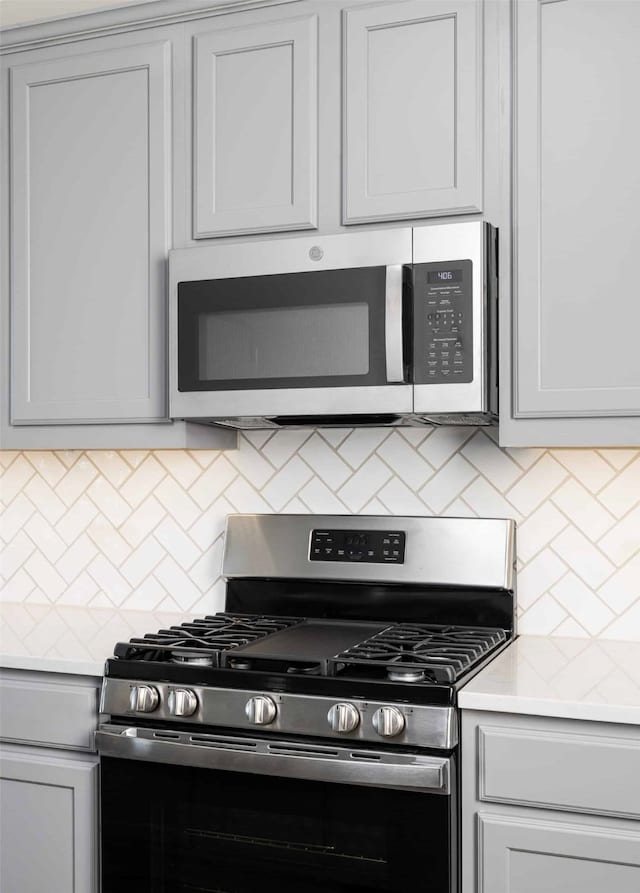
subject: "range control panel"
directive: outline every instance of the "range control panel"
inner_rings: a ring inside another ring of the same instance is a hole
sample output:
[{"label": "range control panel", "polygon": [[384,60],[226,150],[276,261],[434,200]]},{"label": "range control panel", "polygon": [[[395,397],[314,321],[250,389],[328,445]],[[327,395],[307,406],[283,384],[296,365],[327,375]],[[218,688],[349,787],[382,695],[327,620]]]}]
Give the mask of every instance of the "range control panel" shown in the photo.
[{"label": "range control panel", "polygon": [[414,382],[418,384],[470,383],[473,379],[472,263],[469,259],[456,261],[416,264],[413,269],[414,319]]},{"label": "range control panel", "polygon": [[311,535],[309,560],[315,561],[382,563],[404,563],[406,532],[396,530],[388,531],[324,530],[314,529]]}]

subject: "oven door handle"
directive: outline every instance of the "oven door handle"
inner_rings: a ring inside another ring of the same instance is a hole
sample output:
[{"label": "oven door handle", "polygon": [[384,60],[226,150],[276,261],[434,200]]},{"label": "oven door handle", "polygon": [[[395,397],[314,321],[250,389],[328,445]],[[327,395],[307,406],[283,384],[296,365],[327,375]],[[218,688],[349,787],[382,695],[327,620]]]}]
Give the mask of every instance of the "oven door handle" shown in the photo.
[{"label": "oven door handle", "polygon": [[225,771],[233,771],[325,782],[332,782],[447,795],[451,793],[451,759],[401,752],[365,750],[356,747],[306,744],[302,743],[169,731],[104,724],[96,733],[96,745],[100,756],[139,760]]}]

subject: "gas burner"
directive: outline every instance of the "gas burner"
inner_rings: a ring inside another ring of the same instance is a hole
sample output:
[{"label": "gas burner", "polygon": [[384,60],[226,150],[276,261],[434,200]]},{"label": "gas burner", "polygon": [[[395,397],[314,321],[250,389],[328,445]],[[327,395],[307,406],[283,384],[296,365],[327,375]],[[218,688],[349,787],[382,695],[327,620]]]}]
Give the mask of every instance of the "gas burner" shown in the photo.
[{"label": "gas burner", "polygon": [[174,663],[205,667],[219,667],[221,653],[240,647],[301,622],[300,618],[247,614],[222,613],[202,618],[137,638],[132,639],[127,643],[117,643],[114,653],[117,657],[136,660]]},{"label": "gas burner", "polygon": [[317,663],[306,666],[302,665],[292,665],[287,668],[286,672],[290,675],[317,676],[322,675],[323,669],[321,663]]},{"label": "gas burner", "polygon": [[213,655],[204,655],[188,651],[172,650],[170,659],[172,663],[192,666],[209,667],[214,666],[215,660]]},{"label": "gas burner", "polygon": [[334,672],[338,670],[338,663],[343,665],[339,670],[343,675],[356,670],[359,677],[365,670],[375,677],[383,670],[391,681],[414,683],[427,680],[437,683],[452,683],[507,638],[504,630],[492,628],[477,628],[420,624],[396,624],[337,655],[333,662]]},{"label": "gas burner", "polygon": [[387,666],[387,677],[390,681],[404,683],[411,683],[420,682],[425,680],[425,672],[419,670],[403,669],[391,666]]}]

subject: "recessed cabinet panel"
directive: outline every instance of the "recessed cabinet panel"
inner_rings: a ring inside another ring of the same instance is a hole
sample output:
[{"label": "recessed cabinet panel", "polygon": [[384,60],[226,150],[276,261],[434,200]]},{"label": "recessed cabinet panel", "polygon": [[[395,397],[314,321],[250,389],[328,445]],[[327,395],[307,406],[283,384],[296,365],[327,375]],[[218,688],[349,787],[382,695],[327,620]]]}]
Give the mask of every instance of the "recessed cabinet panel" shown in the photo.
[{"label": "recessed cabinet panel", "polygon": [[12,231],[12,371],[11,416],[13,424],[148,420],[166,417],[164,307],[165,263],[168,241],[170,43],[156,42],[11,67]]},{"label": "recessed cabinet panel", "polygon": [[345,11],[345,81],[344,222],[408,218],[481,210],[481,98],[480,5],[473,0],[408,0]]},{"label": "recessed cabinet panel", "polygon": [[638,109],[640,4],[623,0],[525,0],[516,5],[515,231],[516,339],[515,416],[520,417],[640,416],[640,391],[638,269],[640,178],[640,113]]},{"label": "recessed cabinet panel", "polygon": [[640,830],[630,822],[625,829],[604,824],[583,825],[526,816],[509,815],[497,816],[480,813],[478,817],[478,851],[480,855],[480,870],[477,887],[478,893],[564,893],[571,890],[583,893],[614,893],[636,893],[640,887]]},{"label": "recessed cabinet panel", "polygon": [[[479,725],[478,736],[480,777],[479,782],[479,799],[489,801],[613,815],[640,819],[640,742],[593,734],[587,735],[536,728],[512,728]],[[616,766],[616,773],[602,771],[602,767]]]},{"label": "recessed cabinet panel", "polygon": [[3,746],[0,750],[0,834],[2,841],[2,857],[0,861],[0,890],[4,893],[40,893],[98,893],[97,805],[98,785],[98,760],[76,757],[65,758],[50,751],[32,748],[14,748]]},{"label": "recessed cabinet panel", "polygon": [[314,228],[316,224],[317,110],[317,20],[312,17],[217,31],[195,37],[195,103],[194,238],[243,233]]}]

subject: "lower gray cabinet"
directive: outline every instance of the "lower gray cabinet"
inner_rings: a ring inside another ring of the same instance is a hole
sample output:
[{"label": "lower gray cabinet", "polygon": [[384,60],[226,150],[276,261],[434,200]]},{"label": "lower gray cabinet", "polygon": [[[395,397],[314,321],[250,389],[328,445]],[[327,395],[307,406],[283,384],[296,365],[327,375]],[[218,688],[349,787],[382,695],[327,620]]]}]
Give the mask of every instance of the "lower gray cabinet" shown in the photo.
[{"label": "lower gray cabinet", "polygon": [[462,821],[463,893],[636,893],[640,888],[640,727],[478,711],[462,711]]},{"label": "lower gray cabinet", "polygon": [[0,669],[0,893],[99,893],[98,803],[99,789],[98,758],[94,750],[94,736],[97,720],[99,678],[42,672]]},{"label": "lower gray cabinet", "polygon": [[478,893],[566,893],[570,891],[589,893],[635,893],[640,889],[640,826],[626,830],[606,822],[587,824],[554,820],[537,820],[524,815],[499,816],[480,812],[478,816],[478,837],[479,859]]},{"label": "lower gray cabinet", "polygon": [[98,787],[98,758],[91,755],[63,753],[29,747],[2,745],[0,749],[0,838],[2,842],[2,857],[0,861],[0,893],[98,893],[98,830],[97,809]]}]

